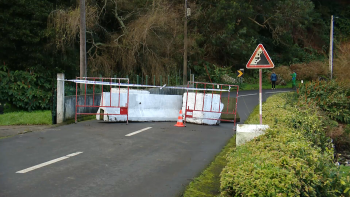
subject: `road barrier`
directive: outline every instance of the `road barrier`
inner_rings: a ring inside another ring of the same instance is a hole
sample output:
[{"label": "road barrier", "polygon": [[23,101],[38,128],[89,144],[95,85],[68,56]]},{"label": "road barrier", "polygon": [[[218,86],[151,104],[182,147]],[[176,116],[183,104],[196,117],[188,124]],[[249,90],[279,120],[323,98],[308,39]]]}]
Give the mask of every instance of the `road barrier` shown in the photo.
[{"label": "road barrier", "polygon": [[[171,121],[176,120],[176,111],[180,110],[182,104],[182,112],[184,112],[184,123],[189,122],[200,124],[207,124],[211,125],[220,123],[222,121],[233,122],[235,129],[239,86],[234,85],[198,82],[189,81],[187,87],[162,86],[129,84],[129,78],[124,78],[78,77],[74,80],[65,80],[59,77],[58,80],[68,81],[76,83],[75,121],[77,122],[77,115],[96,115],[97,119],[108,121],[124,121],[129,122],[130,118],[135,121]],[[187,91],[183,96],[169,95],[159,95],[151,94],[146,90],[137,90],[129,88],[141,88],[179,89]],[[78,108],[99,108],[93,113],[81,112]],[[78,84],[84,84],[84,87],[78,100]],[[90,99],[87,101],[87,89],[92,89],[92,103]],[[95,102],[96,88],[98,91],[100,103]],[[222,115],[231,115],[231,118],[222,118]],[[236,96],[230,97],[232,91]],[[130,104],[130,93],[133,96]],[[231,102],[234,106],[230,106]],[[233,104],[232,99],[235,99]]]},{"label": "road barrier", "polygon": [[[189,88],[183,98],[185,104],[183,108],[185,118],[184,122],[191,122],[201,124],[208,124],[210,125],[217,124],[221,121],[234,122],[234,129],[236,125],[236,118],[238,97],[239,87],[238,85],[233,85],[212,83],[196,82],[188,82],[188,88],[191,84],[195,84],[194,92],[188,93]],[[222,94],[226,89],[228,93],[227,96],[227,103],[223,104],[222,101]],[[230,93],[236,91],[235,97],[231,97],[231,99],[234,98],[235,100],[234,106],[230,106]],[[221,119],[222,114],[232,115],[234,116],[234,120]],[[216,92],[220,92],[220,94],[215,94]],[[228,109],[232,107],[232,111]],[[202,93],[197,91],[202,91]],[[197,86],[201,86],[200,88]],[[223,110],[225,107],[225,111]],[[209,87],[209,89],[206,88]]]},{"label": "road barrier", "polygon": [[[129,86],[127,86],[129,83],[129,78],[111,78],[89,77],[77,77],[77,79],[73,80],[76,84],[76,97],[75,122],[77,122],[77,115],[100,115],[105,116],[104,111],[100,110],[96,113],[79,113],[78,108],[82,107],[86,108],[90,107],[95,108],[114,108],[114,113],[107,115],[126,115],[126,120],[128,125],[129,116],[128,112],[129,102]],[[95,95],[95,85],[100,85],[101,95],[101,100],[100,105],[94,105]],[[87,103],[86,96],[87,96],[86,92],[88,84],[93,86],[93,100],[92,104]],[[78,83],[84,84],[84,103],[79,103],[78,96]],[[122,84],[121,82],[126,82],[127,88],[125,93],[127,97],[121,103],[121,91],[120,91]],[[104,96],[106,92],[104,92],[104,85],[109,85],[109,102],[105,102]],[[117,86],[119,90],[117,94],[111,94],[112,90],[112,85],[109,84],[114,84],[114,86]],[[118,102],[112,105],[112,96],[118,96]],[[117,81],[119,85],[115,85]]]}]

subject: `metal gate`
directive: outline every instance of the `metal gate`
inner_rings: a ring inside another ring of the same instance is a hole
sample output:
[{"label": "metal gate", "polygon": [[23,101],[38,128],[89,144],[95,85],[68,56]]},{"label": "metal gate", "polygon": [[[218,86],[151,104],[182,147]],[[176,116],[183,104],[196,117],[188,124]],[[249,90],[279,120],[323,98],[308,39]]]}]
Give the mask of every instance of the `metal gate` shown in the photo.
[{"label": "metal gate", "polygon": [[[129,78],[112,78],[90,77],[77,77],[75,81],[76,83],[76,94],[75,117],[75,122],[77,122],[77,115],[106,115],[105,113],[89,112],[79,112],[78,108],[114,108],[117,113],[109,113],[108,115],[127,115],[127,124],[128,122],[129,92]],[[121,103],[121,90],[125,90],[126,97],[126,104]],[[78,84],[84,84],[84,93],[78,96]],[[117,104],[112,105],[113,98],[113,94],[119,98]],[[91,96],[88,92],[92,92],[92,103],[87,101],[87,95]],[[101,97],[100,104],[95,105],[95,99]],[[112,93],[112,87],[117,87],[118,93]],[[109,98],[104,98],[104,94],[108,94],[109,89]],[[109,100],[109,106],[107,102],[105,104],[106,99]],[[128,86],[125,88],[121,89],[121,86]],[[97,90],[101,95],[96,94]],[[79,99],[82,95],[84,99]],[[89,86],[92,87],[92,89],[89,89]],[[120,83],[124,81],[126,83]],[[83,100],[83,102],[81,101],[78,100]]]}]

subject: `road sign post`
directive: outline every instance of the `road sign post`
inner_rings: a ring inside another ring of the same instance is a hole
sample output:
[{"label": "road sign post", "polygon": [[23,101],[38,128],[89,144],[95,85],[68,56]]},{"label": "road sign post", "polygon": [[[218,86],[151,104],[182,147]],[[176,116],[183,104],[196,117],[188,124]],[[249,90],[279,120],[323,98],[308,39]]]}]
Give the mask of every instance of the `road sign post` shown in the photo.
[{"label": "road sign post", "polygon": [[262,124],[262,69],[259,69],[259,116],[260,116],[259,118],[261,126]]},{"label": "road sign post", "polygon": [[239,80],[240,85],[242,82],[242,78],[244,74],[244,69],[241,69],[237,70],[237,76],[239,79]]},{"label": "road sign post", "polygon": [[248,62],[246,66],[247,69],[259,69],[259,115],[260,123],[262,126],[262,69],[273,68],[274,68],[274,65],[266,50],[265,49],[262,44],[259,44],[255,50],[253,54]]}]

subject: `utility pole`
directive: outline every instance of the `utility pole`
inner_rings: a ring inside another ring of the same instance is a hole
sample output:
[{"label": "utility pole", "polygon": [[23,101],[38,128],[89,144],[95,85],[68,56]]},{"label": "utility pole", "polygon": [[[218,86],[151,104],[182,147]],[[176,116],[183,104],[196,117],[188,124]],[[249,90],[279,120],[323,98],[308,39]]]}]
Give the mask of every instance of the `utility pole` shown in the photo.
[{"label": "utility pole", "polygon": [[330,40],[329,55],[329,64],[330,74],[330,78],[332,81],[333,65],[333,33],[334,19],[332,14],[331,19],[330,35]]},{"label": "utility pole", "polygon": [[185,11],[184,28],[184,56],[183,60],[184,58],[183,69],[183,85],[187,85],[187,50],[188,46],[186,45],[188,45],[187,36],[187,0],[185,0]]},{"label": "utility pole", "polygon": [[[85,0],[80,0],[80,76],[82,80],[82,77],[87,77],[87,67],[86,48],[86,28],[85,9]],[[84,89],[84,84],[80,84],[81,94],[83,93]]]}]

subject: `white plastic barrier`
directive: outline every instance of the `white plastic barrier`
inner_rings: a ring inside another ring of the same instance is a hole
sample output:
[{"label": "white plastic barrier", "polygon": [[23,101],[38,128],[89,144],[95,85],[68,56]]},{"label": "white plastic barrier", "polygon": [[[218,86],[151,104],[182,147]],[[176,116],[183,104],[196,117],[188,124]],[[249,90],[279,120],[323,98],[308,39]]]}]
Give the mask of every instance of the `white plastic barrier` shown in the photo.
[{"label": "white plastic barrier", "polygon": [[264,134],[265,133],[264,131],[270,127],[268,125],[264,125],[246,124],[237,124],[236,137],[236,146],[238,146],[244,144],[244,143],[253,139],[256,137],[257,137]]},{"label": "white plastic barrier", "polygon": [[[199,93],[198,92],[196,96],[194,92],[188,92],[188,96],[187,107],[188,108],[193,110],[195,104],[195,110],[202,110],[200,111],[193,111],[193,117],[195,118],[187,118],[186,121],[187,122],[199,124],[203,124],[212,125],[218,124],[220,122],[217,120],[209,120],[212,119],[219,119],[222,113],[206,112],[202,112],[205,111],[210,111],[210,110],[219,112],[219,104],[220,106],[220,112],[222,112],[223,108],[224,108],[224,104],[220,102],[220,95],[216,94],[207,94]],[[187,93],[184,93],[183,100],[182,110],[183,114],[185,113],[185,109],[187,96]],[[203,95],[204,97],[204,108],[203,105]],[[208,119],[202,119],[204,118],[210,118]]]},{"label": "white plastic barrier", "polygon": [[[128,115],[129,113],[129,121],[177,121],[178,115],[181,108],[182,102],[182,95],[161,95],[151,94],[145,93],[149,91],[132,91],[130,91],[129,98]],[[126,121],[126,115],[107,115],[110,114],[119,114],[119,108],[103,107],[99,109],[97,113],[100,113],[100,109],[104,109],[103,121]],[[103,106],[110,106],[110,92],[103,92]],[[112,89],[112,106],[118,106],[119,93],[113,93]],[[127,93],[121,93],[124,91],[121,91],[120,96],[120,105],[124,107],[126,102],[127,97]],[[96,119],[100,121],[100,115],[96,115]],[[102,99],[101,104],[102,106]]]},{"label": "white plastic barrier", "polygon": [[[150,92],[146,90],[145,90],[129,89],[129,94],[150,94]],[[117,88],[112,88],[112,93],[119,93],[119,89],[120,91],[120,93],[127,93],[127,88],[119,88],[121,89]]]}]

